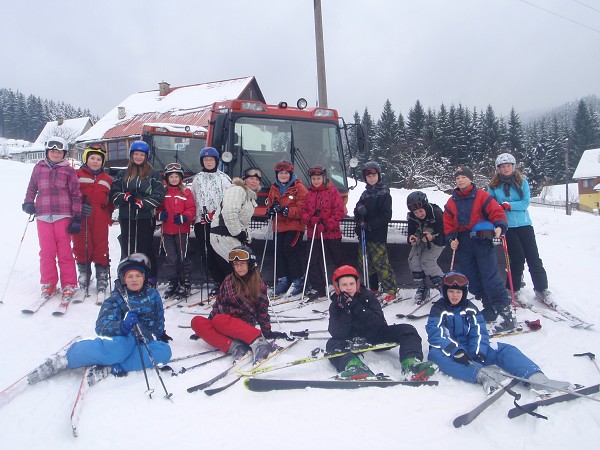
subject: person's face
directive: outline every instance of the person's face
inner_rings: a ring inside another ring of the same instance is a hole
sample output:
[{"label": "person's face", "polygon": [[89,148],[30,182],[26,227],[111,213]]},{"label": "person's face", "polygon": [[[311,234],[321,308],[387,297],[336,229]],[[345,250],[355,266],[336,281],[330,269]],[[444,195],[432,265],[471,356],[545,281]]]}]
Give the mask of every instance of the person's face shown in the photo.
[{"label": "person's face", "polygon": [[131,160],[132,160],[134,164],[139,165],[143,164],[145,162],[146,158],[146,153],[145,153],[141,151],[134,151],[131,156]]},{"label": "person's face", "polygon": [[370,174],[366,175],[366,182],[370,185],[375,185],[378,181],[378,174],[376,173],[374,174]]},{"label": "person's face", "polygon": [[449,301],[452,306],[455,306],[459,304],[462,298],[463,293],[461,289],[447,289],[447,296]]},{"label": "person's face", "polygon": [[462,190],[466,189],[471,185],[471,181],[468,177],[463,175],[460,175],[456,177],[456,184],[458,188]]},{"label": "person's face", "polygon": [[180,181],[180,175],[176,173],[170,173],[167,179],[169,184],[173,186],[175,186],[179,185]]},{"label": "person's face", "polygon": [[141,290],[143,286],[144,282],[144,277],[143,273],[137,270],[129,270],[125,275],[124,280],[127,287],[130,291],[136,292]]},{"label": "person's face", "polygon": [[101,169],[102,165],[102,158],[100,155],[96,154],[89,154],[87,158],[87,162],[86,164],[92,171],[96,171]]},{"label": "person's face", "polygon": [[52,149],[48,151],[48,158],[51,162],[56,163],[57,163],[63,160],[64,154],[63,150],[60,150]]},{"label": "person's face", "polygon": [[426,215],[426,213],[425,209],[421,208],[413,211],[414,214],[417,218],[422,220],[425,219]]},{"label": "person's face", "polygon": [[279,171],[277,176],[279,181],[284,184],[290,181],[291,176],[290,172],[286,171]]},{"label": "person's face", "polygon": [[355,278],[351,276],[345,276],[338,279],[338,287],[341,292],[344,292],[352,296],[357,292],[357,282]]},{"label": "person's face", "polygon": [[256,177],[252,176],[245,178],[244,182],[247,187],[253,191],[258,191],[260,187],[260,179]]},{"label": "person's face", "polygon": [[205,169],[210,170],[214,169],[216,166],[216,160],[215,158],[210,156],[207,156],[203,158],[203,164]]},{"label": "person's face", "polygon": [[514,169],[514,165],[510,163],[500,164],[499,169],[500,173],[505,176],[509,176],[513,173]]},{"label": "person's face", "polygon": [[311,178],[311,183],[314,187],[318,187],[322,185],[323,183],[323,176],[321,175],[312,175]]},{"label": "person's face", "polygon": [[249,266],[247,261],[234,260],[232,263],[234,271],[235,271],[238,276],[242,277],[246,275],[249,271]]}]

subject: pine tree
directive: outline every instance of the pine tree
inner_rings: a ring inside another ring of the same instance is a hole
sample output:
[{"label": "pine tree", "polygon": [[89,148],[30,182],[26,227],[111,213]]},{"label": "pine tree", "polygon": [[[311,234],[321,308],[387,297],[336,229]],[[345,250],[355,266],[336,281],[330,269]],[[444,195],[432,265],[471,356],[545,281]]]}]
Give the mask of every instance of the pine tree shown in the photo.
[{"label": "pine tree", "polygon": [[510,114],[508,119],[507,136],[506,144],[509,148],[514,156],[519,160],[523,160],[524,146],[524,131],[518,115],[513,107],[511,109]]},{"label": "pine tree", "polygon": [[417,100],[414,107],[410,109],[408,114],[407,129],[407,133],[409,141],[418,139],[423,137],[423,132],[425,124],[425,113],[423,108],[419,100]]}]

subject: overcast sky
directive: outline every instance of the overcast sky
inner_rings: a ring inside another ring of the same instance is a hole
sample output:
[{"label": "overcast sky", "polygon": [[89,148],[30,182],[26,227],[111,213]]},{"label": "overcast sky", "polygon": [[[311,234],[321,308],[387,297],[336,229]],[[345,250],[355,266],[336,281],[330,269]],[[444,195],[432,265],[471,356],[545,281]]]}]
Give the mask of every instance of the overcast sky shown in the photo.
[{"label": "overcast sky", "polygon": [[[396,113],[406,114],[418,98],[426,108],[461,103],[466,106],[484,108],[490,103],[498,114],[507,115],[512,106],[520,113],[556,106],[589,94],[600,95],[600,0],[322,0],[324,35],[329,106],[337,109],[348,120],[367,106],[376,120],[388,97]],[[217,1],[185,0],[64,0],[60,1],[4,0],[1,7],[0,86],[90,109],[101,116],[133,92],[156,89],[162,79],[175,86],[254,75],[269,104],[285,100],[292,104],[301,96],[315,105],[317,92],[313,0],[239,0]]]}]

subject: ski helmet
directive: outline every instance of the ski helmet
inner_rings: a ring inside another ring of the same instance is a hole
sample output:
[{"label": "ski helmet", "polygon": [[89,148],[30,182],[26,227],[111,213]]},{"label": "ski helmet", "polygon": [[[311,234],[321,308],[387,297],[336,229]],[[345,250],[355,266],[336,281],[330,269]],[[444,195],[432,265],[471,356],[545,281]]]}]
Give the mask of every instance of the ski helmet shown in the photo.
[{"label": "ski helmet", "polygon": [[409,194],[407,198],[407,206],[410,211],[414,211],[419,209],[424,208],[428,205],[428,199],[425,193],[420,191],[416,191]]},{"label": "ski helmet", "polygon": [[359,290],[360,290],[359,278],[360,278],[358,271],[352,266],[348,265],[342,265],[335,270],[333,274],[332,279],[336,293],[340,293],[338,282],[339,278],[347,276],[351,276],[356,279]]},{"label": "ski helmet", "polygon": [[145,142],[140,140],[136,140],[131,144],[129,152],[129,157],[131,158],[133,152],[136,151],[140,151],[146,154],[146,159],[150,159],[150,149],[149,145]]},{"label": "ski helmet", "polygon": [[261,170],[256,167],[253,166],[246,169],[245,169],[243,174],[242,179],[245,180],[250,177],[254,177],[258,179],[259,181],[262,180],[262,175]]},{"label": "ski helmet", "polygon": [[458,289],[462,290],[463,294],[462,293],[461,303],[465,301],[467,297],[468,293],[468,288],[469,280],[465,275],[460,272],[456,271],[451,271],[444,275],[442,279],[442,291],[443,297],[445,301],[449,302],[447,294],[447,289]]},{"label": "ski helmet", "polygon": [[231,265],[235,260],[244,261],[248,261],[248,265],[249,271],[253,270],[256,266],[256,257],[252,249],[247,246],[242,245],[234,247],[229,253],[228,258]]},{"label": "ski helmet", "polygon": [[68,143],[63,138],[56,136],[50,136],[45,143],[45,155],[48,159],[48,150],[63,150],[63,160],[66,156],[68,151]]},{"label": "ski helmet", "polygon": [[505,164],[511,164],[516,165],[516,160],[514,156],[512,154],[508,153],[502,153],[496,158],[495,165],[498,169],[500,165]]},{"label": "ski helmet", "polygon": [[170,174],[176,173],[180,175],[181,179],[182,180],[183,180],[184,172],[180,164],[178,163],[170,163],[165,166],[164,173],[164,178],[168,183],[168,178]]},{"label": "ski helmet", "polygon": [[117,269],[118,278],[123,285],[125,284],[125,276],[128,271],[133,270],[137,270],[141,272],[144,276],[146,282],[148,275],[151,268],[151,263],[149,259],[145,254],[141,253],[132,253],[127,257],[120,262]]},{"label": "ski helmet", "polygon": [[204,169],[203,158],[208,156],[216,159],[214,160],[218,163],[220,159],[219,153],[215,148],[211,147],[205,147],[205,148],[201,150],[199,158],[200,158],[200,164]]},{"label": "ski helmet", "polygon": [[99,155],[102,159],[102,164],[103,166],[106,160],[106,150],[99,144],[90,144],[85,150],[82,156],[82,162],[87,165],[87,162],[88,158],[91,154],[95,154]]},{"label": "ski helmet", "polygon": [[308,173],[309,177],[316,176],[321,176],[323,177],[323,181],[324,185],[327,180],[327,172],[324,166],[319,164],[318,165],[314,165],[309,168]]},{"label": "ski helmet", "polygon": [[377,173],[378,177],[378,181],[381,181],[382,179],[381,167],[378,163],[373,161],[368,161],[363,167],[362,171],[363,177],[366,183],[366,177],[367,175],[371,175]]},{"label": "ski helmet", "polygon": [[474,225],[471,231],[470,236],[482,239],[492,239],[495,235],[495,229],[494,224],[489,221],[480,221]]},{"label": "ski helmet", "polygon": [[292,163],[288,160],[280,160],[274,167],[274,169],[276,174],[281,171],[286,171],[292,173],[294,172],[294,167]]}]

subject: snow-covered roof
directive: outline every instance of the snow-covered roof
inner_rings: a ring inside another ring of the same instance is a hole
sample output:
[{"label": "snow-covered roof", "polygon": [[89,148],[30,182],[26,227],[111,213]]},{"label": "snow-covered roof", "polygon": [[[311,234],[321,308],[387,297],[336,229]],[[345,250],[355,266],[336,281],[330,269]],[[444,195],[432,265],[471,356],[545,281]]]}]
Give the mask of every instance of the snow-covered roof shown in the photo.
[{"label": "snow-covered roof", "polygon": [[[559,202],[565,202],[566,194],[566,188],[564,183],[560,185],[556,185],[544,186],[539,196],[534,198],[538,198],[542,200],[546,203]],[[569,196],[572,202],[573,200],[578,197],[578,183],[568,183],[569,192]]]},{"label": "snow-covered roof", "polygon": [[43,148],[48,137],[53,136],[58,136],[64,138],[71,143],[75,142],[75,139],[83,133],[88,125],[92,123],[90,117],[80,117],[82,118],[69,119],[63,120],[61,125],[58,121],[50,121],[45,126],[34,143],[34,146]]},{"label": "snow-covered roof", "polygon": [[600,148],[597,148],[584,151],[578,164],[573,176],[573,179],[591,178],[600,177]]},{"label": "snow-covered roof", "polygon": [[5,154],[15,154],[31,150],[32,143],[28,141],[19,139],[11,139],[0,137],[0,155]]},{"label": "snow-covered roof", "polygon": [[[253,76],[233,79],[178,87],[170,87],[166,95],[160,96],[160,89],[132,94],[105,115],[92,127],[84,134],[78,138],[77,142],[99,140],[109,137],[135,135],[141,133],[141,125],[146,122],[174,122],[173,116],[194,115],[199,118],[215,102],[238,98],[254,80]],[[117,127],[123,128],[123,133],[108,132]],[[119,118],[120,111],[123,115]]]}]

